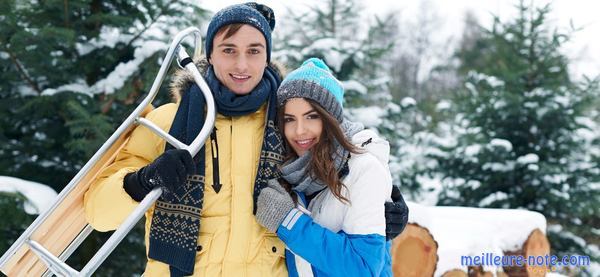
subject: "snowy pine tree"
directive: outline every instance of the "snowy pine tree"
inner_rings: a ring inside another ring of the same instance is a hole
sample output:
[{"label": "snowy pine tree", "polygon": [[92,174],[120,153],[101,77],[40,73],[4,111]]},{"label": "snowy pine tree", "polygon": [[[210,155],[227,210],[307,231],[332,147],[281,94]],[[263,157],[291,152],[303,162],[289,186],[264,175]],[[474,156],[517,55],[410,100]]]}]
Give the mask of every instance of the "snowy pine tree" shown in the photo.
[{"label": "snowy pine tree", "polygon": [[440,151],[431,155],[439,162],[439,170],[444,176],[443,182],[445,189],[440,196],[439,205],[459,205],[479,207],[520,208],[537,211],[545,215],[548,221],[548,233],[554,254],[569,254],[590,255],[596,262],[600,261],[598,234],[600,223],[597,213],[600,208],[600,168],[598,162],[600,148],[597,125],[590,112],[599,94],[598,81],[586,79],[581,82],[572,80],[568,72],[569,60],[560,50],[570,36],[549,29],[546,18],[550,10],[549,5],[539,9],[521,3],[517,20],[505,23],[496,18],[493,28],[477,39],[476,47],[462,53],[462,68],[467,74],[465,87],[458,95],[454,107],[456,114],[451,129],[457,139],[439,146]]},{"label": "snowy pine tree", "polygon": [[[186,27],[197,26],[207,18],[207,13],[189,0],[112,1],[82,0],[60,1],[22,1],[9,0],[0,2],[0,142],[0,175],[14,176],[47,184],[59,192],[116,128],[136,105],[136,99],[147,93],[158,71],[162,59],[174,34]],[[141,230],[137,229],[136,236],[128,237],[125,248],[120,247],[99,271],[98,276],[133,275],[142,272],[145,258]],[[76,267],[91,256],[100,239],[93,235],[73,258],[72,265]],[[169,98],[165,85],[161,94],[162,101]]]},{"label": "snowy pine tree", "polygon": [[[416,116],[414,99],[393,100],[390,91],[390,79],[386,62],[392,53],[398,30],[398,19],[393,13],[380,17],[364,14],[358,1],[350,0],[331,0],[317,3],[301,14],[292,13],[291,20],[283,22],[283,32],[277,34],[281,38],[274,40],[281,43],[275,46],[275,56],[284,62],[292,69],[298,67],[302,61],[309,57],[320,57],[328,64],[345,88],[345,110],[350,119],[362,122],[368,127],[376,128],[390,142],[392,154],[391,159],[391,170],[396,184],[414,179],[414,174],[405,170],[413,165],[406,165],[407,142],[413,131],[411,125],[405,122],[413,122]],[[416,189],[416,183],[411,181],[411,188]]]},{"label": "snowy pine tree", "polygon": [[279,44],[275,46],[276,51],[275,56],[292,68],[298,67],[302,61],[309,57],[315,57],[322,58],[332,70],[334,74],[343,84],[346,90],[345,103],[349,108],[367,104],[380,104],[389,100],[389,93],[384,89],[387,81],[380,65],[393,46],[392,35],[396,27],[396,18],[392,15],[381,18],[374,17],[370,18],[361,12],[361,7],[358,1],[352,0],[330,0],[317,3],[309,8],[301,14],[292,13],[289,20],[283,22],[282,32],[277,33]]}]

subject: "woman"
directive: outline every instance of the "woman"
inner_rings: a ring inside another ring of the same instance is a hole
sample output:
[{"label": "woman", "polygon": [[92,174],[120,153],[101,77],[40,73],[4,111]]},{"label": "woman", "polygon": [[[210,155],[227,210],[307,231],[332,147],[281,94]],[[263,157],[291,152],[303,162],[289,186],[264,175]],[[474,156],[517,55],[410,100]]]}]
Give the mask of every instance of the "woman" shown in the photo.
[{"label": "woman", "polygon": [[[283,132],[287,156],[284,164],[281,168],[282,178],[269,180],[269,185],[261,191],[258,198],[256,218],[259,223],[276,234],[287,245],[286,259],[290,276],[391,276],[390,257],[386,243],[384,205],[392,190],[392,178],[388,167],[389,145],[373,131],[365,129],[360,125],[343,118],[342,110],[343,90],[340,83],[332,76],[329,69],[321,60],[313,58],[304,62],[302,66],[287,76],[278,91],[278,124]],[[292,197],[286,188],[288,184],[296,197]]]}]

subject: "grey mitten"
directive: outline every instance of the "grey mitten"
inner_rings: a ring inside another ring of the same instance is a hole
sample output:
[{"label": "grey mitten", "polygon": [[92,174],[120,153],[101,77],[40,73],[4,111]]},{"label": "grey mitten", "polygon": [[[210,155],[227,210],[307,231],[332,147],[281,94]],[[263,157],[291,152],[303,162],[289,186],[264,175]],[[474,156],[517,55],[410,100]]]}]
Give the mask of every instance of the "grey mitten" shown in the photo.
[{"label": "grey mitten", "polygon": [[258,223],[274,233],[278,230],[277,229],[287,215],[294,207],[294,202],[291,196],[279,182],[275,179],[270,179],[268,183],[267,187],[263,188],[259,194],[257,201],[257,211],[255,216]]}]

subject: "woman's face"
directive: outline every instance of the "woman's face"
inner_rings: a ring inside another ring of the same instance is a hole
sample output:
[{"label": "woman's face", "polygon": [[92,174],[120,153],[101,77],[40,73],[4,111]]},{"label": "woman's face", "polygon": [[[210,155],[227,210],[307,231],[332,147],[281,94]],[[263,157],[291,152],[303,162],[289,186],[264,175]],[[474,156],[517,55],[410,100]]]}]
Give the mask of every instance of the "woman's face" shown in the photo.
[{"label": "woman's face", "polygon": [[259,30],[249,25],[243,25],[234,35],[228,38],[224,38],[227,32],[222,32],[215,37],[213,41],[213,50],[209,61],[213,65],[216,76],[222,84],[234,93],[238,95],[245,95],[251,92],[261,80],[267,63],[266,42],[265,38]]},{"label": "woman's face", "polygon": [[284,107],[284,132],[285,138],[289,144],[298,156],[302,156],[307,151],[313,147],[319,142],[323,129],[323,122],[320,116],[310,104],[310,103],[303,98],[291,98],[286,103]]}]

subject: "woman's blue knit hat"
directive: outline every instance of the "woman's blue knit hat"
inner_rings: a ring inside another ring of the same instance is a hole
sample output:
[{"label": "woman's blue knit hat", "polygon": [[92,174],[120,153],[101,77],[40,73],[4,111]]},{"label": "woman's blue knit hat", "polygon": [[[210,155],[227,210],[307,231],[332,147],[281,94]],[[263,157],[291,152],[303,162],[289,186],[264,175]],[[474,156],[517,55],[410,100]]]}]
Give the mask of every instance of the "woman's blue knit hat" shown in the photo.
[{"label": "woman's blue knit hat", "polygon": [[277,93],[278,106],[282,107],[289,98],[306,98],[311,99],[317,102],[340,122],[343,122],[343,102],[344,90],[340,82],[333,76],[331,71],[327,65],[320,59],[316,58],[309,58],[297,69],[289,73],[283,81]]},{"label": "woman's blue knit hat", "polygon": [[271,50],[271,33],[275,26],[275,18],[273,10],[269,7],[265,5],[252,2],[247,2],[249,3],[238,4],[227,7],[221,10],[215,14],[209,24],[205,41],[206,57],[209,58],[212,52],[213,41],[217,32],[224,26],[236,23],[248,24],[256,28],[264,35],[267,45],[267,62],[270,62]]}]

